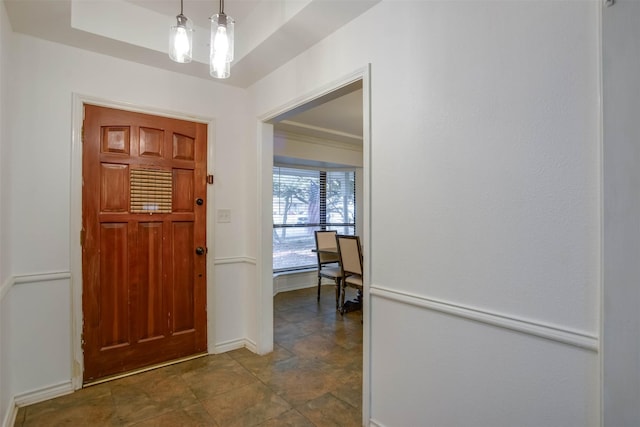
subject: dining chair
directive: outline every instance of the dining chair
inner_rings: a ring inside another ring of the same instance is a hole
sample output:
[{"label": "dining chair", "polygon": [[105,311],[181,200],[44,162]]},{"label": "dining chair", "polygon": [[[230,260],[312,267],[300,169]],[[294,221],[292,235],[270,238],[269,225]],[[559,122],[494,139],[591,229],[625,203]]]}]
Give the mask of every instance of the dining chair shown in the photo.
[{"label": "dining chair", "polygon": [[341,314],[345,313],[345,295],[347,287],[352,287],[358,290],[362,293],[363,289],[363,261],[360,240],[358,236],[345,235],[341,235],[337,237],[337,245],[342,275],[342,295],[340,307]]},{"label": "dining chair", "polygon": [[320,301],[320,294],[322,278],[330,279],[334,281],[336,286],[336,309],[339,309],[339,299],[341,287],[342,272],[339,263],[339,257],[337,252],[336,231],[315,231],[315,237],[317,260],[318,267],[317,268],[318,281],[317,300]]}]

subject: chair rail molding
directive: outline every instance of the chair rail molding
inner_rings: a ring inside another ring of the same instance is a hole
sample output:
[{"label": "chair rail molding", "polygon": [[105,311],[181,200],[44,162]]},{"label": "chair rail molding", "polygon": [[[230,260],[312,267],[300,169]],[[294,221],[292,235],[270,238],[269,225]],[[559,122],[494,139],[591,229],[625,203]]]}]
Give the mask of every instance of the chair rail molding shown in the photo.
[{"label": "chair rail molding", "polygon": [[64,280],[71,278],[71,271],[62,271],[60,272],[54,272],[40,273],[19,275],[15,275],[13,281],[14,285],[30,283],[45,282],[49,281]]},{"label": "chair rail molding", "polygon": [[10,289],[14,284],[15,278],[12,276],[8,276],[5,280],[0,286],[0,300],[1,302],[8,293]]},{"label": "chair rail molding", "polygon": [[453,302],[438,300],[386,288],[379,285],[371,285],[370,290],[371,297],[377,297],[396,302],[412,305],[417,307],[439,312],[470,320],[518,332],[547,339],[594,352],[599,352],[599,337],[582,332],[529,320],[461,305]]},{"label": "chair rail molding", "polygon": [[0,288],[0,301],[2,301],[12,287],[16,285],[61,280],[66,280],[71,278],[71,273],[68,271],[62,271],[58,272],[54,272],[38,273],[26,274],[12,275],[7,278]]}]

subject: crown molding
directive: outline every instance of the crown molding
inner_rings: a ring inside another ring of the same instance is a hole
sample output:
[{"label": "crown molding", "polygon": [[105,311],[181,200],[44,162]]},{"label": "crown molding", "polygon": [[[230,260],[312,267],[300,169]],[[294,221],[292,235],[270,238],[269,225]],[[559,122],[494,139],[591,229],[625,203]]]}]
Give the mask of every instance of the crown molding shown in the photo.
[{"label": "crown molding", "polygon": [[[353,134],[319,126],[310,125],[294,121],[288,120],[282,120],[279,124],[301,129],[305,131],[310,131],[338,137],[333,139],[343,138],[356,141],[362,143],[363,139],[362,135]],[[293,133],[298,133],[294,131]]]},{"label": "crown molding", "polygon": [[358,152],[362,152],[362,145],[358,145],[346,142],[343,142],[332,139],[321,138],[277,129],[274,132],[274,138],[282,138],[288,141],[295,142],[304,143],[327,146],[334,148],[348,150]]}]

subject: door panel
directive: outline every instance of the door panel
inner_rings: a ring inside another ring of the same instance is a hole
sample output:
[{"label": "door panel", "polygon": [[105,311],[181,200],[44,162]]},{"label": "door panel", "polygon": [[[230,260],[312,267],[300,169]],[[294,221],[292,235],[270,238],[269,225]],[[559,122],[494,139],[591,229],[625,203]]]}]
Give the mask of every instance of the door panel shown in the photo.
[{"label": "door panel", "polygon": [[194,160],[194,148],[195,142],[193,138],[183,135],[177,134],[173,134],[173,142],[172,146],[173,150],[173,159],[182,160],[186,160],[190,161]]},{"label": "door panel", "polygon": [[101,315],[102,332],[101,349],[124,345],[129,343],[129,322],[128,299],[129,291],[128,258],[128,223],[102,223],[101,227],[100,240],[100,288],[99,311]]},{"label": "door panel", "polygon": [[[197,123],[89,105],[85,105],[83,156],[83,321],[84,381],[88,383],[99,378],[206,351],[206,255],[196,255],[196,247],[206,247],[206,125]],[[195,199],[203,199],[203,204],[196,204]]]},{"label": "door panel", "polygon": [[166,319],[165,300],[163,292],[163,253],[162,249],[163,231],[163,222],[138,223],[137,248],[138,253],[137,260],[137,284],[146,284],[146,286],[138,286],[136,295],[138,311],[138,340],[144,340],[158,338],[164,336],[164,324]]},{"label": "door panel", "polygon": [[173,302],[175,315],[173,319],[173,329],[174,333],[189,331],[194,329],[193,303],[194,297],[194,260],[195,256],[193,224],[189,222],[173,222],[173,254],[174,266],[173,270],[174,282]]},{"label": "door panel", "polygon": [[129,135],[130,131],[129,127],[120,127],[102,126],[101,151],[105,153],[112,153],[129,154],[130,149],[129,142],[130,140]]},{"label": "door panel", "polygon": [[193,212],[195,205],[193,196],[194,192],[193,183],[194,181],[193,170],[174,169],[173,174],[173,206],[174,212]]},{"label": "door panel", "polygon": [[101,165],[101,212],[126,212],[128,204],[129,186],[129,179],[128,166],[119,164],[110,164],[106,163]]},{"label": "door panel", "polygon": [[139,142],[140,146],[139,150],[140,156],[162,157],[163,153],[164,139],[164,132],[160,129],[142,128],[141,126],[140,131]]}]

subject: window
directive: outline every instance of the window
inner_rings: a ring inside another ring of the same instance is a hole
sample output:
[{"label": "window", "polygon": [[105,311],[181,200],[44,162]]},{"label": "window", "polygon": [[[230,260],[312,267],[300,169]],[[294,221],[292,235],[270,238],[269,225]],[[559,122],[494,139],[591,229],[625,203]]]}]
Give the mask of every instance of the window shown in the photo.
[{"label": "window", "polygon": [[355,234],[355,171],[329,171],[283,167],[273,167],[273,271],[284,271],[316,267],[316,255],[311,251],[315,247],[314,230],[336,230],[340,234]]}]

